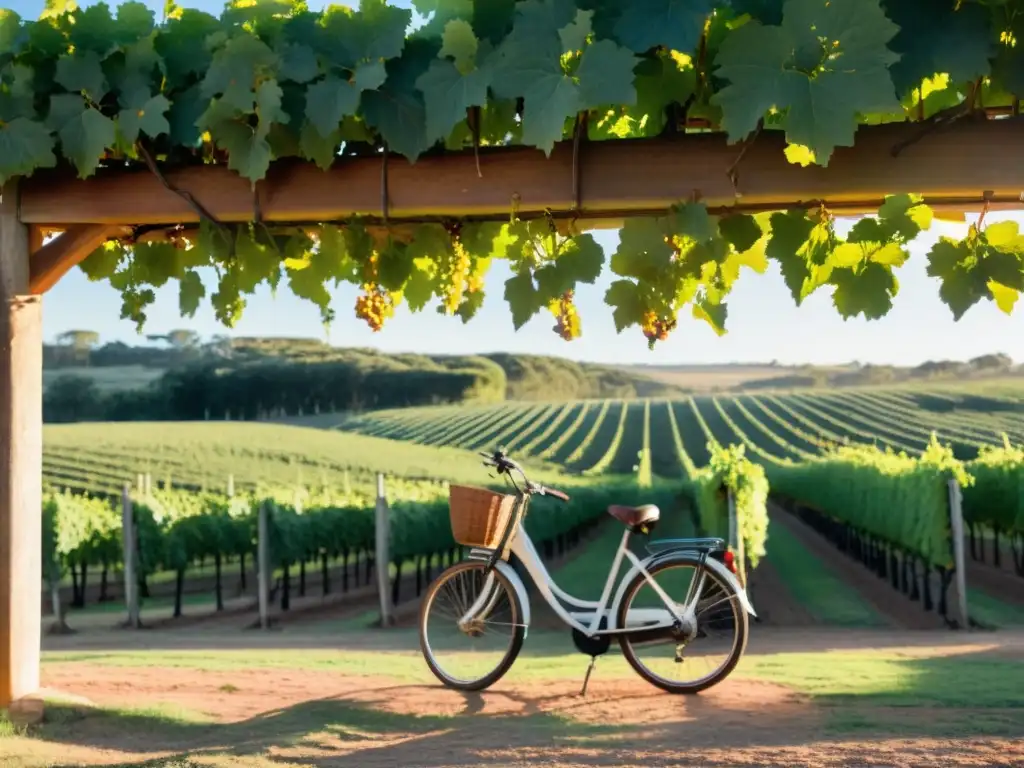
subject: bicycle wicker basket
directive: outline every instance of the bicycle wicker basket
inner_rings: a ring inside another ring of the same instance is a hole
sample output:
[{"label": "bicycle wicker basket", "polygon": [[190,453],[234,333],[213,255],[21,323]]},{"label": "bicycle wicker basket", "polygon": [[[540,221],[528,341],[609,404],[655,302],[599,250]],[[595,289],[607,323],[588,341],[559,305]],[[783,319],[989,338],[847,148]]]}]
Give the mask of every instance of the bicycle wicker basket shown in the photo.
[{"label": "bicycle wicker basket", "polygon": [[464,546],[496,549],[500,546],[502,537],[516,511],[516,496],[473,486],[450,485],[449,496],[450,518],[453,537],[456,542]]}]

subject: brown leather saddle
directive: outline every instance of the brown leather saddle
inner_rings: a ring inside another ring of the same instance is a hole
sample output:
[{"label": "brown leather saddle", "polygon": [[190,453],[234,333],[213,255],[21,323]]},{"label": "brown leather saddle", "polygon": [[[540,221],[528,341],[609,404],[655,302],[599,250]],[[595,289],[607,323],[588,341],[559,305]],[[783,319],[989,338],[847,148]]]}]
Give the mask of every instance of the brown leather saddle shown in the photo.
[{"label": "brown leather saddle", "polygon": [[652,504],[647,504],[634,507],[618,505],[610,505],[607,511],[612,517],[621,522],[633,531],[640,530],[645,533],[650,531],[660,518],[660,511],[658,507]]}]

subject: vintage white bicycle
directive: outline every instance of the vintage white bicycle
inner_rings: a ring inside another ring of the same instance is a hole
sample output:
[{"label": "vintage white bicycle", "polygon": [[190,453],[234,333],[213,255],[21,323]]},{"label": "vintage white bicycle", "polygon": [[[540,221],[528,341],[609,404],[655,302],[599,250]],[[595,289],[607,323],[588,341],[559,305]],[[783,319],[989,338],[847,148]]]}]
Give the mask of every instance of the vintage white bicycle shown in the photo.
[{"label": "vintage white bicycle", "polygon": [[[451,486],[451,517],[454,539],[472,548],[467,559],[446,569],[429,585],[421,605],[419,623],[420,645],[428,666],[445,686],[462,690],[482,690],[497,682],[517,659],[531,620],[530,600],[519,571],[523,571],[557,616],[571,628],[576,648],[592,658],[583,685],[584,694],[595,661],[617,639],[624,657],[642,678],[672,694],[698,693],[722,681],[735,667],[746,648],[749,615],[756,615],[747,595],[734,574],[731,557],[722,539],[670,539],[647,542],[648,556],[641,559],[629,547],[634,534],[647,535],[656,527],[661,512],[655,505],[608,507],[609,514],[626,526],[598,601],[582,600],[563,591],[551,578],[522,524],[531,496],[548,496],[568,502],[567,494],[531,482],[517,463],[500,451],[485,456],[484,466],[493,467],[511,483],[515,493],[503,494],[480,488]],[[615,585],[624,558],[632,566]],[[697,666],[709,671],[696,675],[685,671]]]}]

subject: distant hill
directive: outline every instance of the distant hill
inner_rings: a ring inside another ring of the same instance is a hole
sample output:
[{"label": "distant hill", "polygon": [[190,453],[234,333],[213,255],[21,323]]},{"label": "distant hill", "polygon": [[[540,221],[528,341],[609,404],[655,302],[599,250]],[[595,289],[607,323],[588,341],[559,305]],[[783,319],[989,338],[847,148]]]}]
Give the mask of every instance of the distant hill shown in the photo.
[{"label": "distant hill", "polygon": [[913,368],[851,364],[831,367],[785,366],[773,362],[706,365],[614,365],[577,362],[560,357],[501,353],[481,355],[449,355],[391,354],[368,348],[334,347],[319,339],[291,338],[216,337],[205,341],[189,331],[181,330],[148,338],[149,344],[100,343],[97,334],[89,331],[67,331],[54,344],[44,346],[44,416],[48,422],[165,420],[258,419],[415,406],[512,400],[557,401],[600,398],[675,397],[698,393],[830,387],[1002,377],[1021,371],[1007,355],[985,355],[966,362],[936,360]]},{"label": "distant hill", "polygon": [[374,349],[334,347],[316,339],[277,339],[259,338],[217,339],[204,343],[183,334],[170,343],[162,338],[149,345],[132,346],[116,343],[93,348],[68,342],[44,348],[44,416],[49,422],[151,420],[252,419],[426,405],[513,400],[556,400],[602,398],[671,397],[683,394],[683,390],[667,383],[611,366],[575,362],[563,358],[501,353],[465,356],[451,355],[387,354]]}]

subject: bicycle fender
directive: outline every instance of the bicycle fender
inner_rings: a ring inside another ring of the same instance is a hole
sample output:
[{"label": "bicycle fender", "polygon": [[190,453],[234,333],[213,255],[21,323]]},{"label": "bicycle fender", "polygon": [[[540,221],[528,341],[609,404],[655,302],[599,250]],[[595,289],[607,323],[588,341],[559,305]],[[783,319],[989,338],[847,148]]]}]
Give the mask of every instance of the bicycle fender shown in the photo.
[{"label": "bicycle fender", "polygon": [[515,591],[523,611],[523,624],[528,629],[530,622],[531,615],[529,595],[521,578],[515,568],[506,561],[500,560],[495,564],[494,569],[499,571],[509,582]]},{"label": "bicycle fender", "polygon": [[[718,561],[710,557],[705,560],[705,567],[713,571],[734,589],[745,611],[756,618],[757,615],[746,592],[734,574]],[[618,629],[617,620],[620,606],[626,587],[641,570],[634,564],[620,582],[610,609],[608,619],[609,628]],[[671,551],[664,553],[650,556],[642,561],[641,565],[648,570],[652,567],[663,562],[675,559],[697,562],[699,556],[695,552]]]}]

